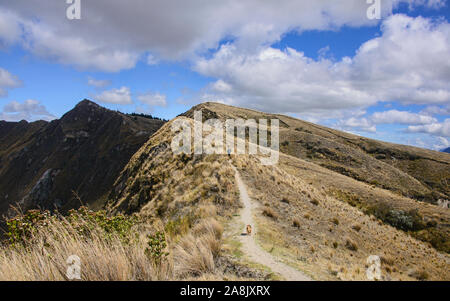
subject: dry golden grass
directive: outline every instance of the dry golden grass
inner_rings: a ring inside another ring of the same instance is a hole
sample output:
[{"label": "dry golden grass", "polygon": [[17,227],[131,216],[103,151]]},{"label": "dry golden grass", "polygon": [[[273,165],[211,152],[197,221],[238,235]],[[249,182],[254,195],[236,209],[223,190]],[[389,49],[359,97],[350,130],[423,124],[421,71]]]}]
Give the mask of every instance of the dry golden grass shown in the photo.
[{"label": "dry golden grass", "polygon": [[[440,212],[434,205],[420,203],[416,201],[337,173],[313,163],[280,153],[280,163],[275,166],[262,166],[257,158],[250,156],[233,156],[234,165],[240,170],[251,196],[262,205],[257,220],[260,224],[258,238],[265,249],[286,262],[301,269],[316,279],[348,279],[365,280],[366,259],[370,255],[378,255],[393,258],[395,265],[389,267],[384,279],[395,279],[408,280],[415,279],[412,270],[426,270],[430,279],[446,279],[450,277],[444,267],[448,266],[448,256],[437,252],[429,246],[398,230],[384,224],[375,218],[363,214],[359,209],[337,199],[329,190],[338,188],[355,194],[370,202],[387,201],[401,208],[418,208],[424,216],[436,215],[445,223],[448,219],[448,214]],[[169,221],[185,216],[211,215],[215,213],[227,219],[239,206],[233,173],[226,156],[214,155],[191,156],[187,155],[173,156],[169,147],[161,147],[170,142],[170,121],[135,155],[116,184],[120,188],[115,196],[114,208],[123,209],[140,202],[139,197],[145,193],[149,193],[145,203],[136,209],[147,215]],[[193,235],[181,237],[179,241],[185,251],[178,250],[184,266],[181,275],[215,274],[217,267],[213,268],[214,253],[206,251],[205,245],[212,245],[206,240]],[[150,193],[144,187],[150,181],[154,183]],[[192,254],[196,254],[193,266],[189,266]]]},{"label": "dry golden grass", "polygon": [[110,205],[112,211],[133,212],[139,212],[143,215],[161,218],[166,221],[177,217],[189,215],[209,215],[216,213],[222,216],[229,215],[240,205],[236,201],[237,192],[234,182],[234,172],[227,162],[228,157],[220,155],[174,155],[170,147],[170,143],[173,136],[171,129],[172,122],[168,122],[135,154],[116,182],[116,191],[112,196],[112,201]]},{"label": "dry golden grass", "polygon": [[[366,261],[369,255],[378,255],[382,258],[383,280],[450,280],[448,270],[450,259],[448,255],[438,252],[428,244],[417,240],[406,233],[383,223],[374,217],[368,216],[356,208],[333,197],[328,191],[328,184],[355,191],[363,191],[365,184],[316,166],[293,157],[280,155],[280,163],[276,166],[263,167],[258,163],[258,159],[252,156],[235,156],[234,161],[242,176],[251,197],[260,204],[261,208],[268,208],[280,217],[275,219],[261,215],[257,218],[258,228],[258,238],[263,248],[280,258],[285,262],[301,269],[316,279],[366,280]],[[406,198],[391,196],[400,202],[395,205],[415,204],[411,200],[402,202]],[[422,203],[424,210],[436,210],[435,206]],[[370,193],[378,192],[378,188],[365,192]],[[284,198],[290,199],[288,203],[280,200]],[[426,278],[421,272],[426,271]],[[313,204],[312,200],[319,201]]]},{"label": "dry golden grass", "polygon": [[173,274],[172,259],[170,258],[159,266],[155,266],[145,253],[147,240],[144,232],[127,244],[123,243],[119,237],[115,235],[105,240],[105,233],[99,228],[92,229],[87,237],[81,234],[68,223],[61,221],[52,221],[49,226],[38,231],[34,236],[32,242],[23,246],[19,245],[13,246],[2,246],[0,250],[0,280],[26,280],[30,281],[41,280],[67,280],[66,273],[68,265],[66,261],[70,255],[77,255],[81,260],[81,280],[162,280],[171,279]]},{"label": "dry golden grass", "polygon": [[37,230],[30,239],[23,244],[10,245],[6,244],[0,247],[0,281],[11,281],[22,280],[31,281],[68,280],[66,274],[68,266],[67,259],[72,255],[78,256],[81,261],[81,280],[111,280],[115,281],[128,280],[168,280],[202,278],[222,279],[223,275],[216,270],[214,259],[220,255],[221,239],[223,228],[214,218],[205,219],[196,224],[190,232],[177,242],[170,241],[166,251],[170,254],[157,263],[147,254],[146,250],[148,246],[147,234],[154,232],[154,225],[140,225],[131,231],[126,243],[121,237],[113,235],[105,236],[105,232],[99,227],[94,227],[87,233],[82,234],[64,218],[51,220],[48,226]]}]

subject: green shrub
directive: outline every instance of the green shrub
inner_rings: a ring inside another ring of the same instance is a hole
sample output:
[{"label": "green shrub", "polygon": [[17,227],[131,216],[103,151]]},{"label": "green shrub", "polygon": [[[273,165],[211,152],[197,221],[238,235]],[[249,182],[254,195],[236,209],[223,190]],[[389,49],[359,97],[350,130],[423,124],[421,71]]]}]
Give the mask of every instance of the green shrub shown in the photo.
[{"label": "green shrub", "polygon": [[117,235],[123,242],[127,243],[130,238],[131,228],[141,222],[137,216],[126,216],[121,214],[110,216],[104,210],[95,212],[85,207],[81,207],[78,209],[69,211],[67,216],[65,217],[56,213],[52,215],[49,211],[30,210],[6,221],[8,241],[11,245],[32,243],[33,235],[41,229],[48,226],[53,221],[58,220],[71,226],[80,234],[89,238],[91,231],[97,228],[102,230],[106,239],[110,238]]},{"label": "green shrub", "polygon": [[412,236],[418,239],[423,241],[428,242],[436,249],[443,252],[450,253],[450,238],[449,234],[441,230],[437,229],[433,227],[434,228],[428,228],[420,231],[414,232],[413,231]]},{"label": "green shrub", "polygon": [[367,209],[365,213],[372,214],[383,221],[398,229],[405,231],[418,231],[427,227],[422,217],[419,213],[417,209],[413,209],[406,211],[395,209],[386,204],[378,204]]},{"label": "green shrub", "polygon": [[9,242],[12,246],[18,243],[23,243],[32,238],[33,234],[41,228],[46,227],[52,218],[49,211],[30,210],[23,214],[22,214],[10,219],[6,223],[7,229],[6,234]]},{"label": "green shrub", "polygon": [[178,235],[182,235],[186,234],[195,222],[197,219],[197,217],[191,214],[182,217],[176,218],[178,219],[168,221],[166,225],[165,226],[165,232],[170,236],[168,237],[173,237]]},{"label": "green shrub", "polygon": [[152,235],[147,235],[148,240],[147,245],[148,243],[148,246],[145,251],[146,255],[152,260],[155,265],[160,265],[163,259],[165,259],[169,254],[170,253],[164,251],[166,250],[167,244],[164,232],[159,231]]},{"label": "green shrub", "polygon": [[116,235],[125,242],[128,242],[130,236],[131,228],[141,222],[136,215],[131,215],[131,216],[120,214],[109,216],[104,210],[98,211],[94,211],[90,210],[86,207],[81,207],[77,210],[69,210],[67,220],[80,234],[83,234],[88,236],[90,231],[97,227],[101,228],[105,234],[105,238],[111,238],[111,236]]}]

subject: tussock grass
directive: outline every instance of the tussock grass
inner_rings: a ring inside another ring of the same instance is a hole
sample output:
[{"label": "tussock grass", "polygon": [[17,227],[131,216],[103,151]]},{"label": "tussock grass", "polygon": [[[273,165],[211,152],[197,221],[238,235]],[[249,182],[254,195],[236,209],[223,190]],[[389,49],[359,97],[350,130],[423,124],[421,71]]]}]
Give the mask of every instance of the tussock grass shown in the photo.
[{"label": "tussock grass", "polygon": [[65,219],[50,221],[47,227],[39,229],[28,242],[22,245],[5,245],[0,248],[0,281],[15,280],[39,281],[46,280],[67,280],[66,274],[68,266],[66,262],[69,256],[76,255],[81,259],[81,280],[162,280],[171,279],[173,274],[173,265],[170,258],[158,266],[154,265],[145,253],[147,240],[144,232],[130,238],[129,243],[125,243],[118,235],[112,234],[105,238],[105,232],[99,227],[94,227],[87,233],[81,233]]},{"label": "tussock grass", "polygon": [[223,231],[223,227],[214,219],[208,219],[201,222],[194,227],[191,233],[182,238],[178,245],[176,247],[174,252],[176,260],[175,265],[177,273],[180,277],[184,277],[201,276],[202,274],[215,273],[215,268],[214,259],[219,256],[221,248],[221,239]]},{"label": "tussock grass", "polygon": [[278,219],[279,216],[278,215],[272,208],[268,207],[264,207],[263,212],[262,210],[263,215],[264,215],[271,218],[276,219],[274,220]]},{"label": "tussock grass", "polygon": [[[156,260],[149,251],[150,239],[157,237],[152,233],[161,233],[161,221],[151,224],[139,224],[134,226],[125,237],[120,233],[108,232],[94,221],[79,215],[75,223],[67,218],[60,216],[51,216],[45,221],[44,226],[40,224],[22,240],[13,244],[5,241],[0,248],[0,281],[28,281],[67,280],[68,256],[77,255],[81,261],[81,280],[107,281],[138,280],[172,280],[198,277],[219,279],[224,276],[216,270],[215,263],[215,258],[220,255],[223,229],[220,223],[211,218],[201,220],[185,235],[177,242],[167,241],[160,244],[165,255]],[[79,225],[83,225],[82,232]]]},{"label": "tussock grass", "polygon": [[[355,190],[355,194],[376,198],[382,197],[390,197],[394,200],[404,201],[414,209],[423,205],[425,217],[435,211],[432,205],[415,203],[407,199],[393,195],[378,188],[369,191],[366,185],[342,176],[334,174],[326,170],[295,158],[281,154],[279,165],[267,167],[264,173],[259,173],[258,160],[251,156],[242,156],[235,159],[236,166],[240,171],[251,197],[261,206],[261,210],[267,205],[280,217],[276,220],[262,215],[257,219],[261,246],[267,251],[271,250],[276,243],[275,254],[286,262],[312,275],[317,279],[367,280],[365,262],[370,255],[376,255],[390,259],[386,262],[382,262],[383,271],[382,276],[384,280],[415,280],[423,277],[410,274],[412,267],[418,271],[427,271],[429,280],[449,280],[447,265],[448,255],[438,252],[429,245],[415,239],[408,233],[384,223],[376,217],[367,215],[359,207],[343,202],[329,191],[329,185],[337,185]],[[301,223],[301,230],[292,225],[295,218]],[[290,203],[279,202],[282,197],[289,197]],[[319,205],[313,204],[310,200],[319,200]],[[338,221],[340,225],[335,224],[334,219]]]}]

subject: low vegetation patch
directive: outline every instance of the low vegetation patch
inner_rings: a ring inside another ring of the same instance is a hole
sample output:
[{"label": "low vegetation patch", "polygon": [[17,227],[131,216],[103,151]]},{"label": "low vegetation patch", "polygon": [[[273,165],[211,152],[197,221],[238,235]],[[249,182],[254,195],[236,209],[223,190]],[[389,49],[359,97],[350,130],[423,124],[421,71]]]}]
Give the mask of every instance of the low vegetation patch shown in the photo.
[{"label": "low vegetation patch", "polygon": [[264,208],[262,213],[266,216],[274,219],[278,219],[278,215],[274,210],[269,207],[266,207]]},{"label": "low vegetation patch", "polygon": [[354,225],[353,224],[352,229],[358,232],[361,230],[361,226],[359,225]]},{"label": "low vegetation patch", "polygon": [[337,226],[338,224],[339,226],[339,220],[336,218],[334,218],[331,220],[333,224]]},{"label": "low vegetation patch", "polygon": [[142,222],[136,215],[130,216],[119,214],[110,217],[104,210],[95,212],[85,207],[81,207],[77,210],[70,210],[65,217],[57,213],[52,215],[49,211],[30,210],[23,214],[20,214],[6,221],[7,229],[6,234],[11,245],[21,244],[23,245],[32,242],[38,232],[44,230],[54,223],[57,222],[72,228],[79,234],[88,238],[93,230],[97,228],[101,230],[105,239],[110,239],[116,236],[122,240],[127,241],[131,232],[132,227]]},{"label": "low vegetation patch", "polygon": [[356,243],[350,239],[347,239],[345,244],[346,248],[352,251],[357,251],[358,249],[358,247]]},{"label": "low vegetation patch", "polygon": [[104,211],[95,212],[83,207],[77,210],[70,211],[67,216],[34,210],[21,214],[7,221],[7,238],[0,247],[0,280],[68,280],[66,273],[68,268],[67,259],[73,255],[79,257],[81,264],[81,280],[179,280],[207,275],[217,272],[215,263],[221,252],[223,227],[213,218],[199,220],[179,239],[173,242],[163,229],[174,227],[165,225],[159,219],[151,223],[135,215],[125,215],[119,214],[110,216]]},{"label": "low vegetation patch", "polygon": [[[356,195],[339,190],[336,190],[331,193],[338,199],[347,203],[354,207],[361,209],[365,214],[374,216],[383,222],[395,228],[406,232],[415,238],[428,243],[432,245],[436,250],[450,253],[450,241],[449,236],[445,231],[438,228],[436,220],[425,221],[423,217],[417,209],[406,210],[396,209],[389,204],[385,203],[379,203],[370,205],[356,196]],[[358,226],[354,226],[351,228],[359,233]]]}]

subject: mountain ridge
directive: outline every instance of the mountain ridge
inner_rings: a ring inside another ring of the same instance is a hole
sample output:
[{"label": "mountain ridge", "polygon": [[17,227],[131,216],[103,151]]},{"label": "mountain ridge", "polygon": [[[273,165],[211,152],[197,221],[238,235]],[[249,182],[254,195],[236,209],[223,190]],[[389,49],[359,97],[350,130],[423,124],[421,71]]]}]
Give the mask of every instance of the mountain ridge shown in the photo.
[{"label": "mountain ridge", "polygon": [[3,180],[0,184],[0,212],[5,213],[10,205],[18,204],[24,209],[28,208],[57,209],[64,211],[80,205],[79,197],[85,203],[97,208],[102,206],[102,197],[107,194],[119,172],[135,152],[164,122],[159,120],[131,116],[104,108],[91,101],[84,99],[59,119],[48,122],[38,121],[31,123],[24,122],[0,124],[0,160],[3,164],[0,169],[0,175]]},{"label": "mountain ridge", "polygon": [[[203,110],[203,119],[217,118],[223,120],[230,118],[256,119],[263,118],[267,119],[274,118],[280,119],[280,151],[291,155],[317,163],[327,168],[363,181],[396,191],[406,196],[429,202],[435,203],[441,198],[450,198],[450,190],[447,184],[450,179],[450,156],[436,151],[410,146],[391,143],[372,139],[336,130],[279,114],[272,114],[215,103],[207,102],[195,106],[182,115],[193,118],[193,112],[197,110]],[[438,175],[434,171],[439,171]]]}]

